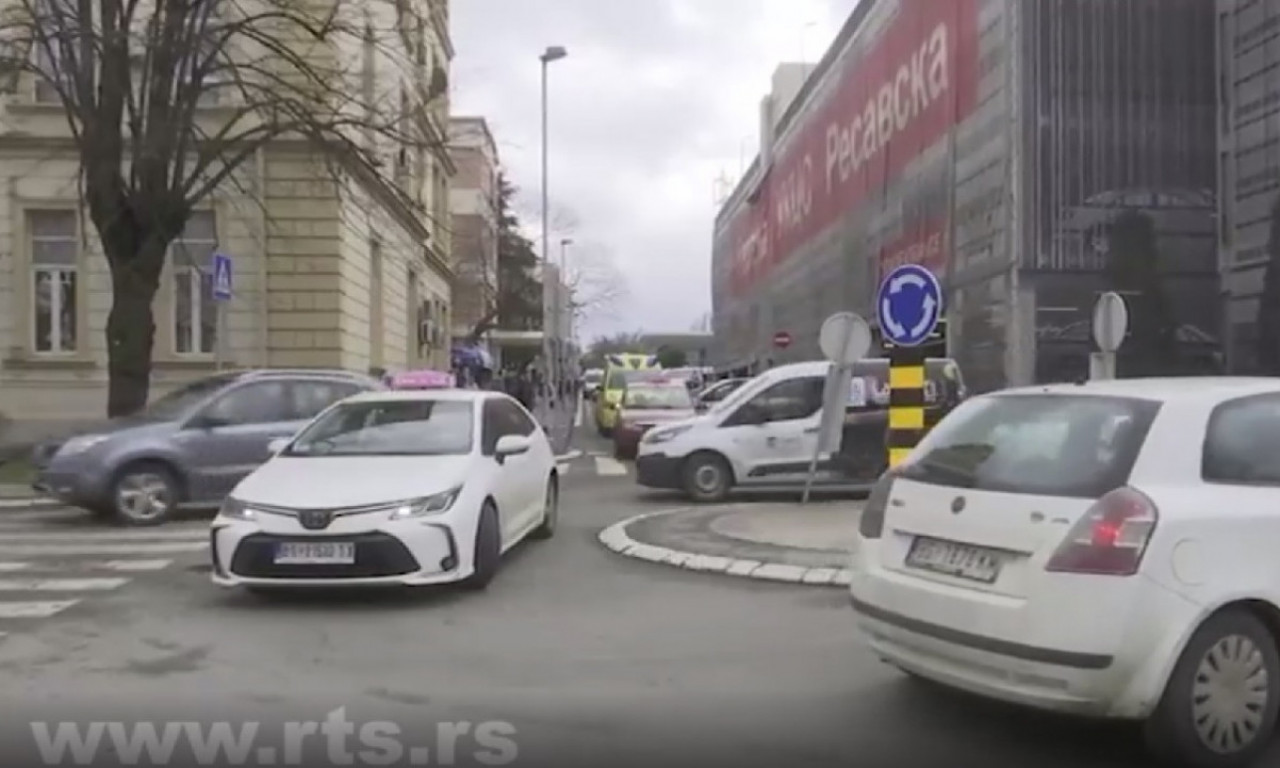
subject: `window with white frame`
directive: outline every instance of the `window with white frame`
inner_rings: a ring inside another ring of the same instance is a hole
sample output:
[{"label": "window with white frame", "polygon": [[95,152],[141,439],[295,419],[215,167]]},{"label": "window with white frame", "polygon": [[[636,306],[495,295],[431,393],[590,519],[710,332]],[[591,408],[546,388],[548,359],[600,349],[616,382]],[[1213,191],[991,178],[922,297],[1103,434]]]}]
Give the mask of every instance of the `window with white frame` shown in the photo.
[{"label": "window with white frame", "polygon": [[182,233],[171,245],[170,256],[174,284],[173,305],[173,319],[174,351],[179,354],[209,354],[215,351],[217,328],[217,307],[212,298],[213,267],[212,257],[217,248],[216,217],[213,211],[196,211],[191,214]]},{"label": "window with white frame", "polygon": [[46,104],[56,104],[61,102],[61,97],[56,83],[58,79],[66,80],[66,74],[62,71],[61,52],[58,40],[49,40],[47,45],[42,40],[36,40],[32,42],[35,50],[35,64],[36,74],[34,95],[37,103]]},{"label": "window with white frame", "polygon": [[55,354],[76,352],[78,343],[78,311],[77,292],[79,257],[79,244],[77,214],[72,210],[28,211],[27,216],[33,291],[32,295],[34,352]]}]

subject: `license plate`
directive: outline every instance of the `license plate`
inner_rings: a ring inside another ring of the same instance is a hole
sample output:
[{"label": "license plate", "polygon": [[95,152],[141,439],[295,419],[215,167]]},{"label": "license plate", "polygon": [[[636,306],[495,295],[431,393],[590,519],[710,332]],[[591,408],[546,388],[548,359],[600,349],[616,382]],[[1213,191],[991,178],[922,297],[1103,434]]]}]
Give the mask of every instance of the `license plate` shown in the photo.
[{"label": "license plate", "polygon": [[278,564],[353,564],[355,560],[355,544],[351,542],[284,542],[277,546],[274,562]]},{"label": "license plate", "polygon": [[997,580],[1003,563],[1002,554],[993,550],[952,542],[917,536],[906,558],[906,566],[985,583],[992,583]]}]

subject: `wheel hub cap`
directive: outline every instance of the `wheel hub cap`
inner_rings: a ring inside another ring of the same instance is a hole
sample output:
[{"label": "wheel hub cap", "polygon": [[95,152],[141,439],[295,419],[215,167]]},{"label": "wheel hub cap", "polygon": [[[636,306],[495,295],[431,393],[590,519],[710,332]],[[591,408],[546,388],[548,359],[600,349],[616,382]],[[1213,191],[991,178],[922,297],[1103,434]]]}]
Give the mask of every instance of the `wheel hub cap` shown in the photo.
[{"label": "wheel hub cap", "polygon": [[1205,746],[1220,754],[1232,754],[1247,748],[1258,736],[1270,695],[1270,680],[1261,651],[1253,641],[1241,635],[1233,635],[1221,639],[1205,653],[1196,672],[1192,688],[1191,702],[1193,721],[1199,738]]},{"label": "wheel hub cap", "polygon": [[127,476],[121,481],[117,494],[117,508],[128,517],[135,519],[149,519],[163,514],[169,509],[168,487],[164,479],[154,474],[147,473]]},{"label": "wheel hub cap", "polygon": [[718,469],[712,466],[700,466],[695,473],[695,482],[700,489],[704,491],[712,491],[718,487],[720,479],[720,474]]}]

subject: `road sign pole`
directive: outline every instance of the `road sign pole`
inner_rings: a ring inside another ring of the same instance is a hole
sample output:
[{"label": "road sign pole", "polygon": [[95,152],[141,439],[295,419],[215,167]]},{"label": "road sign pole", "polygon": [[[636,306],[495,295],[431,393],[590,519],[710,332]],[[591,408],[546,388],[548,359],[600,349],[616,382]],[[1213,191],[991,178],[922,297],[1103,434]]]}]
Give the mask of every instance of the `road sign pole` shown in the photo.
[{"label": "road sign pole", "polygon": [[226,302],[218,301],[215,305],[215,370],[220,373],[224,368],[226,360],[226,331],[225,312]]},{"label": "road sign pole", "polygon": [[1122,344],[1128,328],[1128,315],[1127,306],[1122,296],[1115,292],[1105,292],[1098,297],[1094,309],[1092,325],[1092,334],[1100,351],[1090,354],[1089,376],[1091,380],[1108,380],[1117,378],[1117,357],[1116,353]]},{"label": "road sign pole", "polygon": [[808,503],[822,453],[830,450],[829,443],[835,442],[835,450],[839,451],[839,441],[835,435],[842,435],[851,381],[851,374],[854,363],[866,356],[871,344],[871,330],[865,319],[853,313],[845,312],[830,316],[823,324],[819,337],[819,347],[832,363],[824,388],[823,402],[814,449],[808,469],[801,504]]}]

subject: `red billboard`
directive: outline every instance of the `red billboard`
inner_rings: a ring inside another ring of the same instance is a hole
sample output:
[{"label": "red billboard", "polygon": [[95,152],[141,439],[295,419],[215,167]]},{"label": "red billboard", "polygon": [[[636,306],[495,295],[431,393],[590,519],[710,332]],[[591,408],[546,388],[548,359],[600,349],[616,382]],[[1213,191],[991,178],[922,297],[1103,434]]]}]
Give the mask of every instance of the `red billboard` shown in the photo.
[{"label": "red billboard", "polygon": [[848,57],[830,76],[837,82],[826,98],[793,130],[785,150],[777,154],[759,186],[734,216],[731,226],[732,262],[730,288],[735,295],[750,289],[803,244],[882,191],[905,167],[975,109],[979,76],[977,0],[899,0],[896,15],[861,54]]}]

